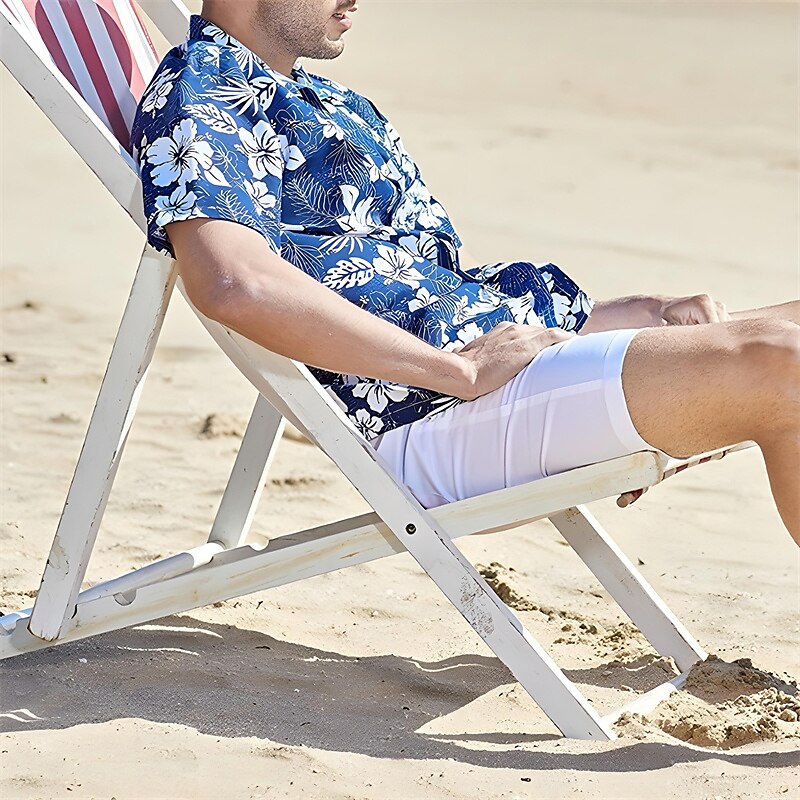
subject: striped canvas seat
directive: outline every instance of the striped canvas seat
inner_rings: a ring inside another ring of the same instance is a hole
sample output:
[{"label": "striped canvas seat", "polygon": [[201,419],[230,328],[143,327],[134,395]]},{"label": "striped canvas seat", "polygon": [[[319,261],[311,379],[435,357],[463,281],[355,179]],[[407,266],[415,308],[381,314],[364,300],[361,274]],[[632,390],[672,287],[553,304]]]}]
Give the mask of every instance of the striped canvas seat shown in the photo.
[{"label": "striped canvas seat", "polygon": [[47,53],[54,64],[113,134],[124,148],[128,149],[130,129],[138,102],[157,65],[159,59],[133,0],[0,0],[16,20],[27,39],[43,53]]}]

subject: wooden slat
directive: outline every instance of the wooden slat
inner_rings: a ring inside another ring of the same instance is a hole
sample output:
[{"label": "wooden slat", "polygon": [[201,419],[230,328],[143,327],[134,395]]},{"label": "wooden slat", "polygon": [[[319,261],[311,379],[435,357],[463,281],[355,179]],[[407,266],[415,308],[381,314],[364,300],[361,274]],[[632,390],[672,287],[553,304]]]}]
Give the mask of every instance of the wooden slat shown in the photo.
[{"label": "wooden slat", "polygon": [[173,288],[176,275],[175,263],[146,247],[139,265],[92,416],[50,552],[29,624],[32,632],[44,640],[53,641],[58,637],[66,618],[72,613],[116,473]]},{"label": "wooden slat", "polygon": [[285,418],[259,394],[253,410],[208,538],[208,542],[220,542],[227,550],[245,543],[264,485],[264,479],[277,450],[285,425]]},{"label": "wooden slat", "polygon": [[661,655],[672,657],[682,672],[708,656],[647,582],[641,574],[586,508],[577,507],[549,516],[553,523],[599,581]]},{"label": "wooden slat", "polygon": [[138,0],[138,5],[153,22],[170,44],[174,46],[184,41],[188,32],[190,13],[180,0]]}]

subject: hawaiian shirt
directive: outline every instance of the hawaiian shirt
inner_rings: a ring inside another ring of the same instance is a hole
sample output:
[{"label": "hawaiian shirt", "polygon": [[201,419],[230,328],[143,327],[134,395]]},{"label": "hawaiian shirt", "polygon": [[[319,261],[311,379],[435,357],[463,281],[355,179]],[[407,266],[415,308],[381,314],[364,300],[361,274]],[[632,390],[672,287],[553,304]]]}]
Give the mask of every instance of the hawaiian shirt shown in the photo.
[{"label": "hawaiian shirt", "polygon": [[[166,54],[141,99],[132,128],[130,148],[140,167],[149,244],[162,253],[175,256],[164,226],[173,221],[205,217],[235,221],[259,232],[273,251],[358,306],[409,331],[439,349],[459,348],[504,321],[578,330],[591,312],[592,300],[556,265],[514,261],[464,268],[458,263],[461,241],[441,203],[432,196],[393,126],[369,99],[329,79],[307,72],[297,61],[289,77],[273,69],[248,48],[202,16],[194,14],[186,41]],[[367,440],[464,401],[432,390],[308,367]]]}]

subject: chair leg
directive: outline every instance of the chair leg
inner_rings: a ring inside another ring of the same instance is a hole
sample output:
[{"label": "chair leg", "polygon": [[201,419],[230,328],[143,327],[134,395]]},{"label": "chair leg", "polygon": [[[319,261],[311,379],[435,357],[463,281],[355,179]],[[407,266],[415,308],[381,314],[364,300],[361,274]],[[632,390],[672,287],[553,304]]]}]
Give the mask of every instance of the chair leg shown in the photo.
[{"label": "chair leg", "polygon": [[475,631],[505,664],[542,709],[565,735],[585,739],[609,740],[615,738],[613,732],[531,635],[504,602],[495,594],[474,567],[453,543],[449,535],[417,501],[407,488],[395,479],[371,446],[361,438],[339,408],[333,405],[302,365],[260,348],[234,332],[227,332],[228,340],[220,336],[220,343],[236,364],[249,362],[248,376],[260,392],[276,405],[293,409],[301,424],[335,463]]},{"label": "chair leg", "polygon": [[263,487],[264,478],[275,454],[285,425],[285,418],[259,393],[232,471],[218,509],[208,541],[220,543],[226,549],[238,547],[245,543]]},{"label": "chair leg", "polygon": [[688,670],[694,664],[705,659],[707,654],[665,604],[590,512],[585,507],[577,506],[550,516],[550,520],[610,594],[661,655],[672,657],[681,672]]},{"label": "chair leg", "polygon": [[97,399],[46,565],[29,623],[31,634],[48,641],[57,639],[65,620],[74,613],[77,597],[102,518],[167,309],[177,273],[175,263],[146,247],[141,258]]}]

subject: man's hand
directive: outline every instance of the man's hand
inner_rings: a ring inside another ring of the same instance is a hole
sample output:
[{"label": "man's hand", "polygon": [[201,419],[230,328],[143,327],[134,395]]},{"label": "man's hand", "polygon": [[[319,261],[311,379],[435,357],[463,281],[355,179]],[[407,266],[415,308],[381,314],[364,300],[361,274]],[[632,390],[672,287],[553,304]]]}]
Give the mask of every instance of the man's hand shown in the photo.
[{"label": "man's hand", "polygon": [[545,328],[541,326],[517,324],[505,321],[498,324],[487,333],[473,340],[460,349],[453,351],[467,362],[469,379],[467,386],[456,395],[466,400],[472,400],[505,384],[527,366],[540,351],[553,344],[573,338],[575,334],[556,328]]},{"label": "man's hand", "polygon": [[690,325],[712,323],[726,321],[731,318],[723,303],[714,300],[705,293],[686,297],[669,297],[657,295],[638,295],[597,302],[588,319],[581,329],[580,335],[617,329],[628,328],[661,327],[668,325]]},{"label": "man's hand", "polygon": [[[229,220],[200,218],[169,223],[166,228],[176,254],[185,291],[199,312],[272,351],[316,367],[340,373],[375,378],[404,385],[421,387],[452,396],[467,398],[476,396],[476,384],[483,393],[499,385],[493,378],[487,381],[483,363],[487,352],[496,352],[495,358],[503,357],[504,347],[496,347],[494,351],[471,342],[473,360],[439,349],[412,333],[359,307],[270,250],[260,233]],[[508,376],[515,374],[535,353],[518,346],[523,351]]]},{"label": "man's hand", "polygon": [[662,325],[690,325],[714,323],[731,320],[724,303],[713,300],[708,294],[701,294],[692,296],[676,298],[662,298],[660,316]]}]

